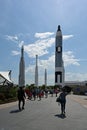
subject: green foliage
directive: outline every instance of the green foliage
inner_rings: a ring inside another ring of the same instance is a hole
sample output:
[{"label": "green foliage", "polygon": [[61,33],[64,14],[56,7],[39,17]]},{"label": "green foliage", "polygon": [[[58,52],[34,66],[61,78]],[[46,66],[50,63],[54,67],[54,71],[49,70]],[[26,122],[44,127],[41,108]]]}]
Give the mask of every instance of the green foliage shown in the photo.
[{"label": "green foliage", "polygon": [[40,86],[41,89],[45,90],[46,86],[44,85]]},{"label": "green foliage", "polygon": [[17,100],[17,91],[18,87],[13,87],[5,86],[1,86],[0,89],[0,102],[4,102],[2,103],[6,102],[10,101],[9,102],[13,100],[13,101],[16,100]]},{"label": "green foliage", "polygon": [[0,93],[0,100],[5,100],[5,96],[4,93]]}]

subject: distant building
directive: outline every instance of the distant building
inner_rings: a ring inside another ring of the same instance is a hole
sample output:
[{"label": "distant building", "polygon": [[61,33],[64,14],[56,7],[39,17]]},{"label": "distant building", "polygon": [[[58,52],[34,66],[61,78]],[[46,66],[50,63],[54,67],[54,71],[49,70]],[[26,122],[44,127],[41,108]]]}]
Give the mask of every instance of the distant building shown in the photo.
[{"label": "distant building", "polygon": [[12,85],[13,85],[13,81],[11,79],[11,71],[1,71],[0,74],[0,85],[6,86],[9,85],[7,86]]},{"label": "distant building", "polygon": [[66,85],[72,88],[73,93],[76,94],[84,95],[85,93],[86,91],[87,93],[87,81],[66,81],[65,84]]},{"label": "distant building", "polygon": [[65,85],[72,86],[76,86],[77,85],[82,86],[86,86],[87,85],[87,81],[65,81]]}]

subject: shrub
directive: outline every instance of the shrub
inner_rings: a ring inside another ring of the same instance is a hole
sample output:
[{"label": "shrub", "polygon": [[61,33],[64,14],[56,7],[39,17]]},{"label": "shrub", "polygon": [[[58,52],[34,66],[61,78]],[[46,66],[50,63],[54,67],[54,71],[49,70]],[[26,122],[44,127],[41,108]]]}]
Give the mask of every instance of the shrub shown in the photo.
[{"label": "shrub", "polygon": [[0,100],[5,100],[5,96],[4,93],[0,93]]},{"label": "shrub", "polygon": [[17,90],[18,88],[17,87],[13,87],[3,86],[4,87],[0,87],[0,104],[3,103],[9,102],[17,100]]}]

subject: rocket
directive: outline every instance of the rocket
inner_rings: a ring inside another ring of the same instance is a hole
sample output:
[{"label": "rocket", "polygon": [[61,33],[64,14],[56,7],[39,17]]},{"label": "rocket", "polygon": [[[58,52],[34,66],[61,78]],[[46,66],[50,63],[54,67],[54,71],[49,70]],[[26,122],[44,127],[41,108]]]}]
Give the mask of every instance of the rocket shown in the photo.
[{"label": "rocket", "polygon": [[58,85],[63,87],[64,85],[64,66],[62,56],[62,49],[63,51],[62,46],[62,32],[60,26],[61,25],[58,25],[58,29],[56,33],[55,42],[55,85]]},{"label": "rocket", "polygon": [[45,68],[45,76],[44,80],[45,84],[45,88],[47,85],[47,70]]},{"label": "rocket", "polygon": [[36,60],[35,73],[35,86],[38,87],[38,55],[36,55]]},{"label": "rocket", "polygon": [[25,68],[24,55],[24,47],[22,45],[21,52],[21,56],[19,66],[19,87],[24,87],[25,85]]}]

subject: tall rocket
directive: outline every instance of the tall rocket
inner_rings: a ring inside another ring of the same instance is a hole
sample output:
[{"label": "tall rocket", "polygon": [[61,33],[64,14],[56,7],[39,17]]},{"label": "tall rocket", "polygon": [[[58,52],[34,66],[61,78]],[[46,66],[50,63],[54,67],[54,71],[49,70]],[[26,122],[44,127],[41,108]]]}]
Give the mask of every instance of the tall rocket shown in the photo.
[{"label": "tall rocket", "polygon": [[55,44],[55,85],[58,85],[63,87],[64,85],[64,66],[62,56],[62,49],[63,51],[62,46],[62,32],[60,26],[61,25],[58,25],[58,29],[56,33]]},{"label": "tall rocket", "polygon": [[45,88],[47,85],[47,70],[45,68],[45,80],[44,78],[45,82]]},{"label": "tall rocket", "polygon": [[21,56],[19,66],[19,87],[24,87],[25,85],[25,68],[24,55],[24,47],[22,45],[21,52]]},{"label": "tall rocket", "polygon": [[35,73],[35,86],[38,87],[38,55],[36,55],[36,60]]}]

